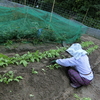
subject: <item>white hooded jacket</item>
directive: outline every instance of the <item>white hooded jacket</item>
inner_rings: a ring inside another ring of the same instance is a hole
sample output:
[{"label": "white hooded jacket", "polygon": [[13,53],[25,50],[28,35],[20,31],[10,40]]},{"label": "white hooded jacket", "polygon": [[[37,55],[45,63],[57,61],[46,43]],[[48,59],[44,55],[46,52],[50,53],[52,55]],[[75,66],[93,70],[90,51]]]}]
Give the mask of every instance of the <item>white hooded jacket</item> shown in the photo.
[{"label": "white hooded jacket", "polygon": [[69,54],[70,52],[70,56],[71,55],[76,59],[78,60],[81,56],[86,55],[88,53],[86,51],[82,49],[81,45],[78,43],[74,43],[76,44],[73,44],[66,50]]},{"label": "white hooded jacket", "polygon": [[[57,59],[56,62],[57,63],[61,65],[61,66],[68,67],[70,66],[75,68],[79,73],[81,77],[83,77],[89,80],[92,80],[93,78],[93,73],[90,65],[88,55],[87,57],[87,52],[86,51],[82,49],[81,45],[78,43],[74,43],[76,44],[73,44],[66,50],[69,54],[70,52],[70,56],[71,55],[74,57],[63,59]],[[91,74],[88,73],[92,72],[91,73]],[[85,75],[88,74],[90,75]]]}]

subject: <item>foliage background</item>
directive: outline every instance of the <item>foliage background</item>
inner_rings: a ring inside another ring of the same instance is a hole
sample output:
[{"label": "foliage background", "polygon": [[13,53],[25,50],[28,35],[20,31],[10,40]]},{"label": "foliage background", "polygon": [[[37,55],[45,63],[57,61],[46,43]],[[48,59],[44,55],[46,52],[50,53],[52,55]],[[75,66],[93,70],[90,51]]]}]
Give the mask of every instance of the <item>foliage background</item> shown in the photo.
[{"label": "foliage background", "polygon": [[[56,5],[61,7],[62,8],[66,9],[67,10],[73,11],[77,13],[84,14],[86,14],[87,10],[88,12],[87,16],[98,19],[100,19],[100,0],[94,0],[96,1],[92,0],[56,0]],[[46,4],[47,2],[48,4],[53,2],[53,0],[44,0]]]},{"label": "foliage background", "polygon": [[[17,2],[21,4],[24,4],[29,6],[34,7],[36,8],[38,4],[38,9],[40,9],[51,12],[52,11],[53,3],[54,3],[54,7],[53,12],[54,12],[66,18],[70,19],[74,19],[90,27],[97,28],[95,29],[100,29],[100,0],[94,0],[96,1],[92,0],[10,0],[11,1]],[[53,2],[55,1],[55,3]]]}]

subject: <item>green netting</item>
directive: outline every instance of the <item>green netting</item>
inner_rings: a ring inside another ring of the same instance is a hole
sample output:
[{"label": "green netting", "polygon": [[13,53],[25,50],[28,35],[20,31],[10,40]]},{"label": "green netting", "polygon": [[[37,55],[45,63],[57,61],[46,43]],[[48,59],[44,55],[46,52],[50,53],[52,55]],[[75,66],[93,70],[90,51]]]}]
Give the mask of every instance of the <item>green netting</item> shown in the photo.
[{"label": "green netting", "polygon": [[8,40],[17,39],[25,39],[29,38],[35,40],[35,39],[39,39],[43,41],[50,41],[57,42],[66,41],[67,43],[71,43],[75,41],[77,39],[83,34],[86,32],[87,28],[86,26],[71,20],[61,17],[61,16],[54,13],[50,14],[52,13],[45,11],[33,8],[27,7],[0,7],[0,43],[4,42]]}]

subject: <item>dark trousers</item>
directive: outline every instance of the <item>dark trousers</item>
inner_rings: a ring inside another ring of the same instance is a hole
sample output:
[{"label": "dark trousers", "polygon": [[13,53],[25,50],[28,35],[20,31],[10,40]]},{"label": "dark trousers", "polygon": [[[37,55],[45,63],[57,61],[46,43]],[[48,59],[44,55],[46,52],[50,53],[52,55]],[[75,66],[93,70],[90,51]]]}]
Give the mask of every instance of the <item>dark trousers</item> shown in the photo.
[{"label": "dark trousers", "polygon": [[91,81],[92,80],[89,80],[83,77],[81,77],[79,73],[75,70],[70,68],[69,70],[68,68],[68,75],[71,82],[72,83],[76,86],[78,87],[86,85],[89,85]]}]

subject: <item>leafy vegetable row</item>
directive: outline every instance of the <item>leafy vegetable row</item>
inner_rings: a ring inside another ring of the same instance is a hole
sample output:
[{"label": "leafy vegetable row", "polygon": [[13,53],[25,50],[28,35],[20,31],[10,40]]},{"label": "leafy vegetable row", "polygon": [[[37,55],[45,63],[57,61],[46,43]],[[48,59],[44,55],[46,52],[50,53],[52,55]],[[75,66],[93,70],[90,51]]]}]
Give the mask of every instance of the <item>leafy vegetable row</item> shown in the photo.
[{"label": "leafy vegetable row", "polygon": [[13,57],[9,57],[5,55],[1,54],[0,55],[0,66],[6,67],[7,66],[10,64],[15,64],[19,65],[20,64],[24,65],[25,68],[28,64],[28,62],[36,62],[34,61],[38,62],[42,59],[45,58],[45,59],[49,58],[56,57],[60,56],[60,53],[65,51],[66,49],[67,48],[63,47],[58,48],[57,46],[57,50],[51,49],[49,51],[45,51],[42,53],[41,51],[40,53],[38,49],[37,51],[32,53],[30,52],[29,52],[25,54],[20,56],[21,55],[17,54]]},{"label": "leafy vegetable row", "polygon": [[[5,67],[9,65],[10,64],[16,64],[17,65],[22,64],[25,68],[27,66],[29,62],[36,62],[34,61],[38,62],[42,59],[44,58],[44,59],[57,57],[61,55],[60,54],[61,52],[65,52],[65,50],[69,47],[62,47],[58,48],[57,46],[57,49],[51,49],[48,51],[40,52],[38,49],[36,52],[30,53],[32,52],[27,52],[26,54],[22,55],[17,54],[13,57],[9,57],[5,55],[1,54],[0,55],[0,66]],[[81,43],[82,47],[88,47],[91,45],[93,45],[95,46],[93,46],[89,48],[86,49],[88,50],[86,50],[88,53],[89,54],[93,52],[94,50],[98,49],[98,46],[93,44],[95,43],[91,42],[93,41],[85,41],[87,42],[83,42]]]}]

